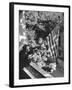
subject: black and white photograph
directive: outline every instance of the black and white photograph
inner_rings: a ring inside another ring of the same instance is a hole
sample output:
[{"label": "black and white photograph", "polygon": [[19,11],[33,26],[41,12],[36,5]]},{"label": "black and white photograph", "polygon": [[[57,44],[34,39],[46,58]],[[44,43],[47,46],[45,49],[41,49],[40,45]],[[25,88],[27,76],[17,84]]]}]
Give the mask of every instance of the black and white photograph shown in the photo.
[{"label": "black and white photograph", "polygon": [[[56,12],[40,11],[32,11],[28,10],[30,11],[19,11],[19,77],[20,79],[24,79],[24,78],[28,79],[28,77],[31,78],[44,78],[59,77],[63,77],[64,75],[64,13],[62,12]],[[25,77],[25,73],[27,74]]]},{"label": "black and white photograph", "polygon": [[[10,64],[11,65],[10,67],[12,71],[10,71],[10,81],[12,80],[11,84],[10,82],[11,87],[14,86],[18,86],[37,85],[51,84],[64,83],[69,83],[69,63],[70,65],[69,56],[69,22],[70,24],[69,17],[69,6],[54,6],[46,5],[46,6],[41,4],[41,6],[36,4],[25,4],[13,3],[12,2],[11,7],[14,7],[10,9],[11,11],[11,17],[10,17],[12,21],[10,21],[11,23],[11,31],[13,28],[13,35],[11,38],[13,37],[14,43],[12,43],[13,47],[11,55],[12,58],[13,55],[13,64],[11,58]],[[13,73],[11,76],[11,72]],[[11,64],[12,62],[12,66]],[[12,16],[13,15],[15,16]]]}]

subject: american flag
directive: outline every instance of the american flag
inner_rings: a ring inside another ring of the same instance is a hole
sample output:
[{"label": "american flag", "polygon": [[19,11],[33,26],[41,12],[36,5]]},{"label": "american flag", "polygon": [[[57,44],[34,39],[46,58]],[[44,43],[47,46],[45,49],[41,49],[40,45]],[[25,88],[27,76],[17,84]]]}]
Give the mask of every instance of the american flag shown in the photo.
[{"label": "american flag", "polygon": [[50,34],[48,35],[47,40],[49,48],[48,51],[50,52],[49,56],[50,54],[50,57],[53,57],[51,58],[56,59],[57,55],[58,44],[59,36],[59,27],[57,27],[53,30],[52,30]]}]

